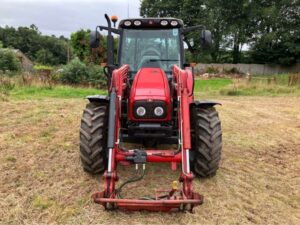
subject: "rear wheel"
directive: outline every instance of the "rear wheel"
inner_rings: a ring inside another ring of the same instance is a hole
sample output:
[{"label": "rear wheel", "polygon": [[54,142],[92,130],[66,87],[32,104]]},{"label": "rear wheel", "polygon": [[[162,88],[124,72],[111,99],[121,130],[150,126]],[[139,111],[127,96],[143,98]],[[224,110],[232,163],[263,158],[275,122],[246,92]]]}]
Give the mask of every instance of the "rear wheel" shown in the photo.
[{"label": "rear wheel", "polygon": [[83,112],[83,115],[81,120],[80,135],[80,156],[82,164],[84,170],[92,174],[97,174],[101,173],[105,170],[106,166],[106,157],[107,135],[107,124],[108,108],[106,103],[91,102],[87,105]]},{"label": "rear wheel", "polygon": [[218,170],[221,157],[222,143],[222,136],[221,123],[219,119],[218,113],[214,107],[193,107],[192,110],[191,123],[191,127],[194,131],[192,138],[192,149],[194,156],[192,160],[192,168],[195,174],[200,177],[211,177],[215,175],[217,170]]}]

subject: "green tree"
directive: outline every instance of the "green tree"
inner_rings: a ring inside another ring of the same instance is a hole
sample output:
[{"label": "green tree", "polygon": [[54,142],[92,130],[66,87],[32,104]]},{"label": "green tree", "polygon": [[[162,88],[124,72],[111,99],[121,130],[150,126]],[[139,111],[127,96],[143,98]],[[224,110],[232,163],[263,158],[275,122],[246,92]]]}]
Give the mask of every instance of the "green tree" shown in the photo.
[{"label": "green tree", "polygon": [[51,53],[52,56],[53,54],[53,58],[48,59],[51,60],[46,64],[53,65],[63,64],[67,63],[67,59],[68,49],[67,51],[68,46],[68,42],[62,39],[57,39],[56,37],[52,36],[42,36],[41,39],[41,43],[42,48],[38,50],[44,49]]},{"label": "green tree", "polygon": [[252,56],[255,63],[272,63],[286,65],[291,65],[298,62],[300,58],[300,31],[299,27],[300,19],[300,1],[291,0],[270,0],[268,1],[258,1],[258,4],[262,11],[262,13],[259,28],[251,46],[252,46]]},{"label": "green tree", "polygon": [[237,63],[241,62],[242,48],[245,44],[249,44],[256,31],[257,31],[258,21],[260,14],[260,10],[257,6],[256,2],[251,0],[232,0],[230,1],[222,0],[221,3],[222,8],[223,20],[226,21],[227,30],[225,38],[229,47],[232,49],[232,62]]},{"label": "green tree", "polygon": [[86,30],[82,29],[80,30],[75,32],[71,34],[71,44],[74,54],[82,61],[87,60],[87,58],[90,54],[89,41],[90,34],[90,30]]},{"label": "green tree", "polygon": [[54,56],[52,52],[47,49],[41,49],[37,51],[35,55],[36,61],[37,62],[44,65],[53,65],[57,64],[57,60]]}]

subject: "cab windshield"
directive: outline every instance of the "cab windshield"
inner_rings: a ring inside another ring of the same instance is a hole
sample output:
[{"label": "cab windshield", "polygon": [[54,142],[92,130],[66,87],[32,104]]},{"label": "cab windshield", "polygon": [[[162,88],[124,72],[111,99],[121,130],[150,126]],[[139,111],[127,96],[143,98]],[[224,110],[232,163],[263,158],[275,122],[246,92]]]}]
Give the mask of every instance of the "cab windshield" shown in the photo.
[{"label": "cab windshield", "polygon": [[166,72],[171,72],[171,67],[175,64],[180,65],[180,44],[179,31],[176,27],[176,29],[167,29],[163,30],[159,29],[151,30],[136,30],[124,29],[123,34],[123,38],[121,48],[121,56],[120,61],[121,65],[129,64],[131,72],[137,72],[141,68],[145,67],[150,68],[162,68]]}]

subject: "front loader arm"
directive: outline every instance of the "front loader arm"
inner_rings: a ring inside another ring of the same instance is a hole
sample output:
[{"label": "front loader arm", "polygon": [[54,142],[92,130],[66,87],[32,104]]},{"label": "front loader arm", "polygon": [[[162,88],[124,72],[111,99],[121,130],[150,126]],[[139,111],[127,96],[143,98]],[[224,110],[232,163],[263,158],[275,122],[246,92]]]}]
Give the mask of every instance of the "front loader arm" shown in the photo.
[{"label": "front loader arm", "polygon": [[123,94],[123,90],[127,88],[126,83],[127,85],[127,76],[129,68],[129,65],[125,65],[120,68],[113,71],[110,89],[109,117],[108,120],[108,140],[107,144],[108,152],[108,163],[107,170],[104,174],[105,186],[105,190],[104,197],[114,197],[115,191],[115,183],[117,179],[116,168],[116,164],[115,157],[117,148],[118,150],[119,140],[120,129],[121,107],[121,103]]},{"label": "front loader arm", "polygon": [[189,85],[189,79],[190,77],[187,70],[181,70],[178,66],[174,65],[172,69],[173,75],[173,84],[174,84],[177,97],[178,105],[178,126],[180,135],[179,138],[179,145],[181,146],[182,162],[182,174],[179,181],[183,182],[183,190],[185,194],[188,198],[193,198],[192,181],[194,177],[191,172],[190,165],[190,153],[191,145],[190,122],[190,105],[193,100],[193,95],[189,95],[192,91],[191,89],[192,85]]}]

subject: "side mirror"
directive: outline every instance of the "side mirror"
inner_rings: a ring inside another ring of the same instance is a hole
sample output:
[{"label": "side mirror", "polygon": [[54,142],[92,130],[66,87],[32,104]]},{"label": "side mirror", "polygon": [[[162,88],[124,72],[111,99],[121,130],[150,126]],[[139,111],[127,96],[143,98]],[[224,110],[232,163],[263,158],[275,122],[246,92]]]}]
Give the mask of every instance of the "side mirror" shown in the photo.
[{"label": "side mirror", "polygon": [[212,36],[211,31],[207,30],[202,30],[201,35],[201,46],[204,48],[209,48],[212,44]]},{"label": "side mirror", "polygon": [[100,33],[97,31],[91,31],[90,36],[90,48],[98,48],[100,44]]}]

